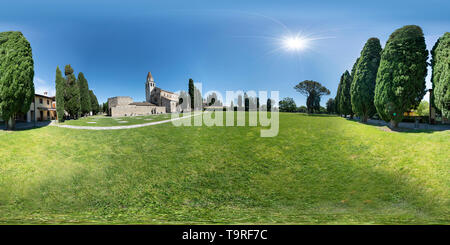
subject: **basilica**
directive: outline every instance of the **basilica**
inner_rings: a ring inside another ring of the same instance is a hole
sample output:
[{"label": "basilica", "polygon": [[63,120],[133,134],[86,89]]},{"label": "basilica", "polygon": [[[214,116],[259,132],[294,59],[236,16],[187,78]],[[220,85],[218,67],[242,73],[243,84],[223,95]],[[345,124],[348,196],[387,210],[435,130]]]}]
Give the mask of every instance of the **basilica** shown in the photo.
[{"label": "basilica", "polygon": [[168,113],[172,113],[177,111],[178,99],[178,95],[172,92],[167,91],[157,87],[152,74],[148,72],[146,81],[145,86],[146,97],[146,101],[142,102],[133,102],[132,98],[128,96],[119,96],[108,98],[108,115],[113,117],[128,116],[135,116]]}]

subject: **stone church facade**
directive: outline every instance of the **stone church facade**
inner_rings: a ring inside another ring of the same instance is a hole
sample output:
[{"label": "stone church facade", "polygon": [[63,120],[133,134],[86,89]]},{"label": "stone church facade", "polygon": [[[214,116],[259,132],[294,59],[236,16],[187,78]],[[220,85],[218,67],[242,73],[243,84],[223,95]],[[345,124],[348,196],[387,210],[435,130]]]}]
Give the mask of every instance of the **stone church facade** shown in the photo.
[{"label": "stone church facade", "polygon": [[163,106],[166,108],[166,112],[169,113],[176,112],[177,110],[177,105],[179,100],[179,96],[175,93],[160,89],[160,88],[155,86],[155,83],[153,78],[150,72],[148,72],[147,79],[145,87],[146,91],[146,102],[154,104],[159,106]]},{"label": "stone church facade", "polygon": [[169,113],[176,112],[178,103],[178,95],[174,93],[161,89],[155,86],[154,80],[150,72],[149,72],[147,76],[147,80],[145,84],[146,98],[146,102],[133,102],[132,98],[128,96],[119,96],[108,98],[108,115],[113,117],[128,116],[135,116],[156,114]]}]

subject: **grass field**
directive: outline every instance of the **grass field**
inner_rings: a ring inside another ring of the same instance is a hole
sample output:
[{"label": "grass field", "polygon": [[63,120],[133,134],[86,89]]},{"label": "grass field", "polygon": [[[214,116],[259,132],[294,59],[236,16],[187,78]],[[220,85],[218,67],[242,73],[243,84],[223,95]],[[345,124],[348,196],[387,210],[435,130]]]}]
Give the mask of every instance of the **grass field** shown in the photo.
[{"label": "grass field", "polygon": [[332,116],[314,116],[281,113],[279,136],[271,138],[260,138],[260,127],[175,127],[170,123],[125,130],[97,131],[68,129],[50,126],[37,129],[9,132],[0,130],[0,223],[131,223],[176,224],[218,223],[230,224],[450,224],[450,131],[432,132],[388,132],[375,127]]},{"label": "grass field", "polygon": [[63,125],[86,126],[122,126],[127,125],[142,124],[146,123],[159,121],[166,120],[170,119],[170,115],[166,114],[154,114],[156,115],[140,116],[118,117],[100,116],[96,116],[86,117],[75,120],[68,120],[59,124]]}]

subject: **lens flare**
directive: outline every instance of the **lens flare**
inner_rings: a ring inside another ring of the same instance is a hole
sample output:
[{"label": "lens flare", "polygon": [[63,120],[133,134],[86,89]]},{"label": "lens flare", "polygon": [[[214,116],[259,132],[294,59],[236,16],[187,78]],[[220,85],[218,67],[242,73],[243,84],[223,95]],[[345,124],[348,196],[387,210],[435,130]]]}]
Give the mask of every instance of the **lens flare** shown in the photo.
[{"label": "lens flare", "polygon": [[286,49],[289,50],[296,51],[300,51],[305,49],[308,47],[309,41],[308,39],[300,37],[301,36],[297,36],[293,37],[288,37],[283,40],[283,44]]}]

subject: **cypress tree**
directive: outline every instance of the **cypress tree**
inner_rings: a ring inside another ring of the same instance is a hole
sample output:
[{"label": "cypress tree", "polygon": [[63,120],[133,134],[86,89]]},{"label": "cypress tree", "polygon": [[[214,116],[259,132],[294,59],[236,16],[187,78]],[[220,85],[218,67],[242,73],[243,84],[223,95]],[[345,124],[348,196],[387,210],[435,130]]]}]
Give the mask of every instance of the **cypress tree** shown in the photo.
[{"label": "cypress tree", "polygon": [[425,78],[427,73],[427,64],[428,52],[426,49],[425,41],[422,30],[419,26],[409,25],[398,29],[391,34],[382,53],[379,68],[377,74],[374,98],[374,103],[378,113],[381,118],[386,121],[390,121],[392,127],[397,127],[403,116],[404,112],[408,111],[418,106],[426,92]]},{"label": "cypress tree", "polygon": [[342,115],[342,113],[340,113],[340,100],[342,84],[342,78],[341,76],[340,82],[339,82],[335,98],[335,110],[337,114]]},{"label": "cypress tree", "polygon": [[244,94],[244,107],[245,111],[249,111],[249,105],[250,103],[248,95],[245,93]]},{"label": "cypress tree", "polygon": [[89,92],[90,102],[91,103],[90,107],[94,115],[96,115],[99,111],[100,110],[99,105],[97,98],[91,89],[90,91],[89,89],[88,94]]},{"label": "cypress tree", "polygon": [[195,106],[194,102],[195,90],[193,79],[190,78],[189,81],[188,88],[188,92],[190,97],[190,101],[191,109],[194,110],[194,106]]},{"label": "cypress tree", "polygon": [[81,113],[83,116],[87,114],[92,110],[91,106],[91,102],[90,98],[91,98],[89,90],[88,83],[83,73],[81,71],[78,75],[78,83],[80,92],[80,107]]},{"label": "cypress tree", "polygon": [[355,62],[353,66],[350,74],[352,78],[353,78],[355,74],[357,69],[357,65],[360,59],[360,57],[358,57]]},{"label": "cypress tree", "polygon": [[369,117],[373,116],[376,111],[375,106],[373,102],[377,71],[379,66],[381,51],[381,46],[378,38],[369,38],[361,52],[361,55],[355,67],[356,67],[352,73],[352,81],[350,90],[352,109],[360,118],[362,122],[366,122]]},{"label": "cypress tree", "polygon": [[65,110],[69,113],[71,117],[76,118],[78,118],[80,114],[80,92],[78,83],[75,77],[73,69],[70,65],[66,65],[65,68],[65,74],[66,78],[65,85],[65,91],[64,102]]},{"label": "cypress tree", "polygon": [[450,118],[450,32],[446,32],[443,36],[438,39],[433,48],[431,52],[432,58],[431,62],[432,70],[432,75],[431,79],[433,91],[433,95],[430,102],[434,105],[433,106],[441,111],[444,117]]},{"label": "cypress tree", "polygon": [[350,73],[346,70],[341,77],[341,88],[339,100],[339,107],[340,113],[344,115],[344,116],[348,115],[352,118],[353,114],[351,102],[350,89],[352,80],[351,77]]},{"label": "cypress tree", "polygon": [[58,122],[64,122],[64,96],[65,82],[61,71],[57,65],[56,73],[55,84],[56,96],[55,94],[56,100],[56,109],[58,120]]},{"label": "cypress tree", "polygon": [[7,129],[15,129],[15,117],[17,113],[27,113],[30,108],[31,103],[34,97],[34,85],[33,81],[34,75],[34,62],[32,56],[32,52],[31,45],[21,32],[8,31],[0,33],[0,107],[1,115],[6,124]]}]

